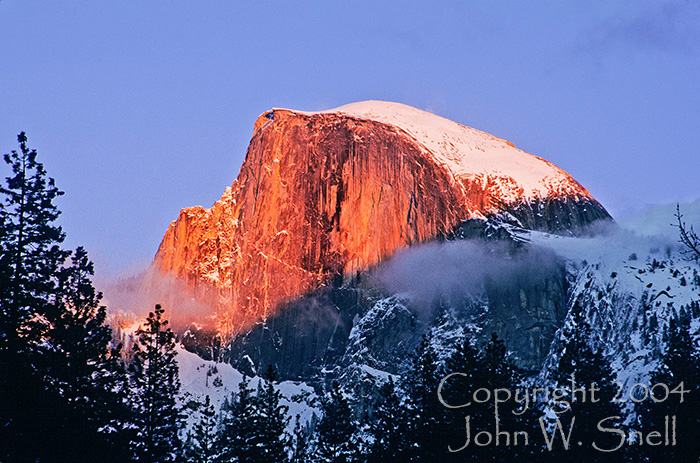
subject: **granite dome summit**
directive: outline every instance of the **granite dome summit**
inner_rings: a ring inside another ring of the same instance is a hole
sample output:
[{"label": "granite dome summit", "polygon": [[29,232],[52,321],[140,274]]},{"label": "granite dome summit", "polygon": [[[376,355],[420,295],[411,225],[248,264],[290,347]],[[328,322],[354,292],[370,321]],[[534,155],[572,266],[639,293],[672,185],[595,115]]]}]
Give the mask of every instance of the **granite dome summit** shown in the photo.
[{"label": "granite dome summit", "polygon": [[254,133],[238,177],[210,209],[195,207],[185,208],[167,230],[153,262],[151,272],[175,276],[197,301],[216,306],[216,325],[219,333],[232,334],[274,314],[282,304],[321,287],[345,281],[394,254],[399,249],[452,234],[465,220],[497,218],[529,229],[575,235],[596,220],[611,220],[606,210],[571,176],[548,161],[515,148],[511,142],[399,103],[368,101],[320,112],[305,112],[276,108],[261,115],[255,123]]}]

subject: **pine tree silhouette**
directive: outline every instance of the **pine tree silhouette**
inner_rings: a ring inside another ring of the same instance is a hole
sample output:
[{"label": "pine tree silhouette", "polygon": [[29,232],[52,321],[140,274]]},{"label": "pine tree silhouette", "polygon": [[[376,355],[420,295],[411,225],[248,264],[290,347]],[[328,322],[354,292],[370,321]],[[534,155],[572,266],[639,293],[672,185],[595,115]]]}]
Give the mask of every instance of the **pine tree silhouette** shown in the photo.
[{"label": "pine tree silhouette", "polygon": [[281,392],[275,388],[276,370],[270,365],[266,371],[264,378],[259,384],[256,399],[259,415],[259,430],[262,444],[261,453],[257,461],[261,463],[282,463],[287,460],[287,449],[289,445],[289,440],[286,434],[286,427],[289,421],[287,414],[288,407],[280,403],[282,396]]},{"label": "pine tree silhouette", "polygon": [[[618,433],[601,433],[598,426],[623,430],[624,415],[621,404],[615,400],[618,392],[612,367],[600,351],[593,350],[590,345],[590,326],[584,318],[582,308],[576,304],[571,310],[570,317],[564,331],[563,353],[558,364],[557,380],[560,387],[566,388],[569,394],[561,400],[569,402],[569,407],[562,406],[557,418],[566,432],[572,427],[569,450],[565,450],[560,438],[550,455],[556,462],[564,459],[577,462],[596,462],[619,461],[627,446],[622,446],[617,452],[604,452],[598,449],[610,450],[618,447],[620,440]],[[591,387],[595,388],[595,403],[590,392]]]},{"label": "pine tree silhouette", "polygon": [[422,341],[416,355],[414,356],[410,373],[406,375],[406,388],[410,402],[411,417],[409,425],[410,438],[413,443],[414,455],[411,457],[418,461],[434,461],[445,456],[448,452],[445,431],[448,425],[446,411],[439,401],[436,393],[440,378],[440,374],[437,370],[438,362],[429,338],[426,336]]},{"label": "pine tree silhouette", "polygon": [[[524,377],[508,356],[505,342],[493,333],[491,339],[486,345],[483,350],[484,367],[483,371],[485,387],[497,394],[499,390],[501,398],[510,395],[512,399],[498,405],[498,410],[491,401],[487,402],[490,417],[491,427],[490,431],[495,436],[492,445],[484,448],[487,458],[499,461],[526,462],[538,460],[543,450],[540,444],[538,420],[541,414],[536,407],[536,402],[532,402],[527,409],[523,409],[515,400],[515,394],[518,389],[525,390]],[[509,433],[499,437],[495,429],[496,420],[499,430]]]},{"label": "pine tree silhouette", "polygon": [[181,418],[177,405],[177,398],[180,388],[176,355],[175,335],[168,326],[168,321],[163,319],[164,309],[156,304],[154,312],[150,312],[144,326],[136,332],[136,341],[134,345],[134,354],[129,370],[132,383],[132,393],[137,433],[132,444],[138,460],[151,463],[175,461],[180,452],[181,444],[178,435]]},{"label": "pine tree silhouette", "polygon": [[[106,459],[123,460],[126,456],[125,450],[128,446],[128,423],[131,415],[128,406],[128,380],[120,352],[121,346],[111,348],[112,330],[106,323],[106,307],[100,305],[102,294],[97,292],[89,279],[95,272],[84,248],[78,248],[72,256],[72,265],[63,267],[58,274],[58,285],[54,300],[47,308],[45,318],[48,322],[45,336],[50,342],[41,344],[38,349],[41,354],[37,365],[43,371],[49,388],[59,392],[65,403],[65,408],[83,418],[68,425],[76,439],[77,446],[84,452],[99,453],[108,452]],[[103,436],[93,443],[89,436],[95,434]],[[101,439],[113,443],[109,448],[104,448]]]},{"label": "pine tree silhouette", "polygon": [[[638,415],[638,427],[643,433],[643,441],[650,432],[665,432],[666,423],[676,423],[675,443],[670,437],[671,445],[650,445],[645,442],[634,446],[639,461],[659,461],[663,458],[673,461],[697,462],[700,457],[700,391],[700,353],[694,344],[690,330],[690,316],[684,308],[679,313],[673,315],[669,323],[667,346],[659,365],[650,375],[650,382],[652,389],[647,400],[640,400],[636,405],[635,409]],[[660,440],[651,438],[652,443]],[[665,443],[665,435],[660,442]]]},{"label": "pine tree silhouette", "polygon": [[348,463],[356,461],[358,453],[358,446],[354,439],[357,426],[352,410],[338,382],[334,381],[327,397],[323,404],[323,417],[318,426],[318,439],[317,458],[319,462],[328,463]]},{"label": "pine tree silhouette", "polygon": [[410,428],[411,422],[410,412],[406,404],[398,395],[393,378],[389,378],[379,389],[379,402],[375,411],[371,418],[370,428],[374,441],[369,450],[367,458],[367,463],[403,463],[412,461],[413,453]]},{"label": "pine tree silhouette", "polygon": [[43,165],[36,160],[37,152],[28,148],[26,135],[23,131],[18,137],[20,149],[4,155],[4,161],[12,167],[13,176],[7,178],[7,186],[0,187],[3,200],[0,210],[2,253],[0,257],[0,267],[6,279],[0,287],[0,298],[3,315],[0,319],[0,350],[21,353],[31,345],[29,341],[38,341],[43,334],[44,320],[34,315],[43,313],[57,287],[56,277],[63,261],[71,254],[58,246],[64,241],[65,235],[60,227],[53,224],[61,213],[52,202],[63,194],[55,185],[54,179],[48,177]]},{"label": "pine tree silhouette", "polygon": [[[464,407],[450,409],[446,437],[452,452],[444,456],[444,460],[457,462],[470,461],[534,461],[540,450],[536,443],[537,411],[529,407],[526,411],[516,403],[514,394],[518,388],[524,389],[523,376],[508,357],[505,343],[494,332],[489,342],[478,350],[473,334],[467,334],[462,342],[447,361],[447,372],[441,393],[444,403],[450,407]],[[497,410],[493,399],[479,403],[473,394],[481,389],[490,391],[494,396],[499,389],[499,397],[503,400],[510,396],[509,400],[500,404]],[[491,441],[488,445],[480,446],[476,444],[476,435],[482,431],[487,431],[491,436]],[[467,445],[466,434],[467,416],[469,420],[470,440]],[[496,425],[500,432],[508,435],[496,433]]]},{"label": "pine tree silhouette", "polygon": [[295,425],[293,430],[290,444],[291,446],[290,463],[306,463],[310,461],[313,453],[311,446],[313,437],[313,433],[308,424],[302,424],[299,414],[295,418]]},{"label": "pine tree silhouette", "polygon": [[185,443],[185,455],[184,460],[188,463],[214,463],[216,454],[217,418],[216,411],[208,394],[203,402],[195,401],[191,404],[194,408],[193,413],[197,416],[197,420],[194,425]]},{"label": "pine tree silhouette", "polygon": [[[495,416],[486,404],[478,404],[473,401],[472,397],[475,391],[487,386],[485,362],[482,353],[477,349],[474,335],[467,334],[461,343],[456,346],[452,355],[447,359],[445,380],[442,384],[441,397],[446,418],[446,431],[443,438],[443,458],[449,461],[476,461],[484,456],[482,451],[472,443],[469,448],[461,448],[465,444],[466,426],[466,419],[469,417],[472,438],[487,425],[492,425]],[[469,408],[462,405],[470,403]],[[461,408],[447,408],[449,407],[463,407]]]},{"label": "pine tree silhouette", "polygon": [[55,222],[60,213],[53,201],[62,194],[37,159],[37,151],[28,149],[26,133],[18,136],[20,149],[4,156],[13,174],[0,189],[0,273],[2,280],[0,287],[0,461],[84,461],[99,453],[104,454],[103,461],[123,461],[126,457],[124,423],[128,418],[125,403],[125,378],[117,349],[111,349],[111,330],[105,323],[105,309],[99,305],[101,295],[95,291],[90,280],[93,270],[84,248],[77,248],[70,265],[65,262],[72,252],[61,249],[65,234]]},{"label": "pine tree silhouette", "polygon": [[239,384],[238,391],[234,393],[222,405],[221,411],[222,415],[220,429],[217,438],[217,462],[228,462],[233,461],[241,463],[255,463],[261,454],[262,441],[260,435],[260,426],[258,409],[253,391],[249,386],[249,381],[245,376]]}]

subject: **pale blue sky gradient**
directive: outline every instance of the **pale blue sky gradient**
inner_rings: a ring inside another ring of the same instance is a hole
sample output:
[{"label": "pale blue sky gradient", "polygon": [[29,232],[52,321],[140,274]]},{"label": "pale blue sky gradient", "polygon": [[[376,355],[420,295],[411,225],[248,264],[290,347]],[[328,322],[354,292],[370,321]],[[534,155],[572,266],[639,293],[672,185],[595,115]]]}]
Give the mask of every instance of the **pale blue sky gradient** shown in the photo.
[{"label": "pale blue sky gradient", "polygon": [[372,2],[94,1],[90,2],[4,0],[0,2],[0,153],[16,149],[16,134],[23,130],[65,195],[59,201],[69,246],[85,245],[102,272],[112,274],[149,263],[165,230],[183,206],[212,205],[237,175],[257,116],[273,106],[315,111],[367,99],[396,101],[418,107],[514,142],[517,147],[548,159],[574,175],[614,216],[623,217],[650,205],[700,198],[700,3],[696,1],[538,1]]}]

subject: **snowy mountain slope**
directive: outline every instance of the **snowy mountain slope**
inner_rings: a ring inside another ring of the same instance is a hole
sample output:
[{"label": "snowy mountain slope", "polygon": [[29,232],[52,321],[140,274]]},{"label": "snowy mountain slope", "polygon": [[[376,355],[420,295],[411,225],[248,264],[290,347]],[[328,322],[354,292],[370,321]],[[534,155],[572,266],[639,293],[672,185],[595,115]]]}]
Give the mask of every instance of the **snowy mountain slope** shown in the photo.
[{"label": "snowy mountain slope", "polygon": [[500,188],[502,193],[501,200],[506,203],[525,201],[556,195],[579,199],[590,198],[590,194],[568,174],[543,158],[537,157],[516,148],[512,143],[489,134],[457,123],[433,114],[403,104],[383,101],[363,101],[320,112],[303,114],[338,113],[358,118],[376,121],[402,129],[418,142],[440,164],[444,166],[457,178],[481,178],[485,183],[490,179],[503,183]]},{"label": "snowy mountain slope", "polygon": [[[536,232],[524,233],[531,243],[553,249],[568,260],[571,283],[569,306],[579,305],[584,309],[585,318],[592,328],[591,344],[602,351],[611,362],[620,382],[628,387],[638,382],[648,380],[648,374],[657,366],[661,353],[665,350],[666,335],[670,318],[682,309],[688,310],[693,320],[692,329],[696,337],[700,336],[700,308],[700,263],[687,259],[682,247],[672,236],[678,230],[667,225],[663,235],[640,235],[628,229],[621,229],[593,238],[581,238],[573,239]],[[557,363],[559,337],[553,345],[545,365],[545,371]],[[671,224],[673,217],[669,207],[666,214],[662,214],[659,220]]]},{"label": "snowy mountain slope", "polygon": [[[183,406],[189,400],[197,400],[202,401],[208,395],[217,412],[225,400],[230,398],[232,393],[238,391],[238,385],[243,379],[243,374],[226,363],[205,360],[179,346],[177,350],[177,359],[181,384]],[[316,395],[311,387],[299,382],[283,381],[275,386],[281,391],[283,397],[280,403],[288,408],[287,414],[290,418],[287,431],[291,433],[295,423],[295,417],[299,416],[300,423],[308,423],[314,414],[318,415],[317,405],[315,405]],[[261,380],[258,376],[249,378],[249,387],[256,389]]]},{"label": "snowy mountain slope", "polygon": [[[230,399],[232,393],[239,391],[239,386],[245,375],[227,363],[204,359],[195,353],[188,351],[180,342],[176,347],[176,359],[179,370],[179,377],[181,385],[180,405],[184,407],[191,401],[204,402],[207,395],[217,413],[226,399]],[[297,416],[302,424],[311,421],[314,414],[319,415],[318,404],[318,398],[313,388],[301,382],[295,381],[282,381],[276,384],[276,388],[282,392],[281,404],[289,408],[286,415],[290,418],[287,431],[291,433]],[[116,335],[128,356],[131,352],[136,333],[144,324],[146,320],[136,320],[122,327],[116,326]],[[257,376],[246,376],[249,382],[249,387],[255,390],[261,382],[261,378]],[[192,427],[196,414],[188,414],[187,430]]]}]

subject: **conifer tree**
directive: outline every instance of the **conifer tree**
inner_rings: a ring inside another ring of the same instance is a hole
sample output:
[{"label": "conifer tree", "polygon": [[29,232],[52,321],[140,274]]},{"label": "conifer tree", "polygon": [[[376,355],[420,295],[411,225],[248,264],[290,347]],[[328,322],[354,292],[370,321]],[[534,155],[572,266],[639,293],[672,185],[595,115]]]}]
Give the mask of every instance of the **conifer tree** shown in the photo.
[{"label": "conifer tree", "polygon": [[290,463],[306,463],[311,461],[312,451],[311,445],[313,434],[308,425],[302,425],[299,414],[295,418],[295,425],[293,430],[290,444],[291,448],[290,459],[289,458]]},{"label": "conifer tree", "polygon": [[[518,387],[523,387],[521,374],[508,357],[505,343],[494,332],[489,342],[481,349],[477,349],[474,335],[468,334],[447,361],[447,366],[446,379],[441,390],[441,396],[445,404],[452,407],[470,405],[457,409],[450,409],[446,436],[446,440],[453,452],[445,455],[446,461],[533,461],[533,455],[537,454],[538,449],[535,443],[538,436],[534,435],[537,417],[535,412],[524,410],[518,407],[513,396]],[[474,393],[480,389],[491,391],[500,390],[499,394],[502,400],[509,394],[511,399],[495,408],[493,399],[480,403],[474,399]],[[488,445],[480,446],[475,444],[475,435],[482,431],[490,432],[493,441]],[[467,418],[469,419],[470,441],[467,446],[466,435]],[[496,424],[501,432],[508,432],[509,438],[505,434],[497,435]]]},{"label": "conifer tree", "polygon": [[37,152],[28,148],[26,135],[23,131],[17,138],[21,149],[4,155],[5,162],[11,166],[13,174],[0,189],[3,199],[0,209],[1,239],[3,247],[0,259],[0,267],[6,278],[0,288],[0,297],[2,312],[0,319],[0,351],[26,354],[31,345],[29,341],[37,341],[42,335],[43,321],[41,316],[54,294],[57,285],[56,277],[61,266],[70,253],[60,248],[65,236],[61,228],[53,223],[61,213],[52,202],[63,193],[55,185],[55,181],[48,177],[43,165],[36,160]]},{"label": "conifer tree", "polygon": [[[482,355],[484,363],[483,370],[483,378],[486,388],[492,391],[500,391],[501,398],[510,395],[512,399],[498,405],[497,411],[492,401],[487,402],[488,406],[489,425],[494,435],[493,445],[484,448],[485,452],[489,459],[494,459],[499,461],[528,462],[537,460],[543,449],[539,444],[541,431],[538,425],[539,414],[534,401],[527,409],[523,409],[515,400],[515,393],[519,388],[524,389],[523,376],[508,356],[505,341],[500,338],[493,332],[491,339],[484,347]],[[496,420],[499,430],[507,432],[499,437],[495,431]]]},{"label": "conifer tree", "polygon": [[100,305],[102,294],[96,291],[90,280],[94,270],[85,250],[79,247],[71,257],[72,265],[63,267],[57,274],[58,283],[53,302],[47,306],[45,317],[46,325],[44,336],[45,342],[37,347],[39,353],[37,366],[44,375],[46,387],[59,393],[62,399],[65,416],[76,415],[75,419],[66,426],[76,438],[74,444],[84,452],[106,453],[104,460],[112,459],[119,461],[127,457],[128,432],[127,428],[130,416],[128,405],[128,381],[120,353],[121,346],[112,347],[112,330],[106,323],[106,308]]},{"label": "conifer tree", "polygon": [[65,233],[54,223],[60,213],[52,201],[62,194],[37,159],[37,151],[28,149],[26,134],[18,135],[20,149],[4,156],[13,174],[0,189],[0,274],[4,280],[0,287],[0,450],[0,460],[80,461],[98,453],[104,453],[103,461],[122,461],[128,456],[121,451],[125,415],[124,378],[117,351],[111,348],[111,331],[105,324],[105,308],[99,306],[100,294],[96,292],[90,280],[92,266],[83,248],[77,250],[70,265],[65,263],[71,252],[61,249]]},{"label": "conifer tree", "polygon": [[675,421],[675,445],[650,445],[645,442],[634,445],[639,461],[659,461],[664,458],[670,461],[698,461],[700,457],[700,398],[700,354],[694,344],[690,330],[690,316],[684,308],[670,319],[668,332],[668,343],[659,365],[651,374],[650,381],[652,388],[647,399],[638,401],[635,408],[638,415],[638,424],[643,436],[647,436],[651,432],[665,430],[667,420],[671,429]]},{"label": "conifer tree", "polygon": [[178,435],[181,418],[177,405],[177,398],[180,388],[176,355],[175,335],[168,326],[168,321],[163,319],[164,308],[156,304],[154,312],[150,312],[144,327],[139,328],[136,334],[133,359],[129,367],[132,384],[133,403],[137,433],[132,444],[137,460],[150,463],[175,461],[180,451],[180,441]]},{"label": "conifer tree", "polygon": [[[590,327],[583,315],[582,307],[575,305],[571,310],[570,318],[564,332],[563,353],[558,363],[557,378],[559,386],[567,389],[568,394],[564,399],[571,405],[562,407],[557,417],[563,429],[568,433],[570,425],[572,430],[569,445],[570,450],[565,450],[561,439],[557,440],[550,455],[557,462],[565,458],[570,461],[591,462],[618,461],[625,449],[621,448],[617,453],[603,452],[597,449],[615,449],[619,443],[619,435],[614,433],[602,433],[598,428],[599,424],[607,428],[622,429],[624,420],[622,407],[615,399],[618,391],[614,384],[615,376],[611,366],[599,351],[594,351],[590,345]],[[590,391],[592,386],[595,390],[594,398]]]},{"label": "conifer tree", "polygon": [[348,463],[356,461],[358,447],[354,438],[357,428],[353,412],[338,382],[334,381],[328,395],[322,404],[323,416],[318,426],[318,436],[317,461],[324,463]]},{"label": "conifer tree", "polygon": [[261,441],[258,409],[253,391],[249,386],[249,381],[245,375],[239,385],[238,391],[234,393],[222,404],[221,411],[222,415],[219,432],[217,438],[217,462],[257,463],[260,453]]},{"label": "conifer tree", "polygon": [[216,454],[217,418],[217,413],[208,394],[203,402],[195,401],[192,404],[194,408],[193,413],[197,415],[197,420],[194,425],[192,430],[188,435],[184,450],[185,456],[184,460],[188,463],[214,463]]},{"label": "conifer tree", "polygon": [[53,203],[54,199],[63,194],[56,187],[53,179],[48,178],[44,166],[36,161],[37,151],[28,149],[26,136],[23,131],[17,138],[21,149],[4,155],[4,161],[12,168],[12,176],[6,178],[6,184],[0,187],[2,198],[0,205],[0,273],[2,280],[0,287],[0,438],[1,448],[18,455],[41,447],[36,441],[38,417],[34,416],[38,396],[29,397],[29,393],[44,394],[43,376],[34,366],[38,357],[36,348],[41,338],[45,311],[56,285],[55,276],[68,253],[60,249],[59,245],[65,237],[61,227],[54,224],[60,213]]},{"label": "conifer tree", "polygon": [[256,400],[258,407],[261,444],[261,453],[257,462],[262,463],[282,463],[287,460],[287,448],[290,443],[285,430],[290,418],[287,415],[288,407],[280,403],[282,395],[280,391],[275,388],[276,370],[270,365],[265,374],[264,380],[259,383]]},{"label": "conifer tree", "polygon": [[[452,355],[447,359],[445,380],[440,393],[447,422],[441,450],[448,461],[475,461],[481,457],[481,453],[477,452],[474,445],[467,449],[460,450],[465,443],[466,421],[468,416],[473,437],[475,432],[483,429],[487,423],[491,427],[494,417],[487,405],[475,403],[471,397],[474,391],[486,386],[485,375],[485,363],[482,353],[477,349],[474,335],[467,334],[461,343],[456,346]],[[468,407],[453,409],[447,408],[461,406],[468,403],[472,404]]]},{"label": "conifer tree", "polygon": [[410,429],[411,419],[410,412],[397,393],[395,384],[391,376],[379,389],[379,402],[370,422],[370,430],[374,440],[369,449],[367,463],[403,463],[412,461],[413,452]]},{"label": "conifer tree", "polygon": [[[47,335],[55,346],[60,346],[59,354],[67,358],[62,362],[52,363],[66,366],[67,375],[74,383],[75,396],[85,396],[92,392],[118,391],[122,393],[128,388],[126,372],[122,362],[121,345],[112,346],[112,328],[106,323],[107,309],[101,303],[103,295],[92,286],[91,278],[94,274],[94,267],[84,248],[79,247],[71,257],[72,265],[63,268],[59,275],[59,283],[57,303],[53,306],[48,318],[52,325]],[[103,409],[114,400],[122,401],[123,393],[112,397],[102,394],[88,403],[90,409],[99,408]],[[103,421],[102,425],[108,426],[110,421]],[[123,411],[120,406],[114,413]],[[87,393],[80,390],[87,389]]]},{"label": "conifer tree", "polygon": [[412,443],[414,461],[433,461],[444,457],[448,454],[445,430],[449,425],[446,410],[438,401],[437,390],[441,377],[436,356],[430,342],[430,338],[426,336],[422,341],[418,350],[413,358],[412,365],[409,371],[406,375],[405,386],[409,399],[410,419],[408,423],[410,439]]}]

